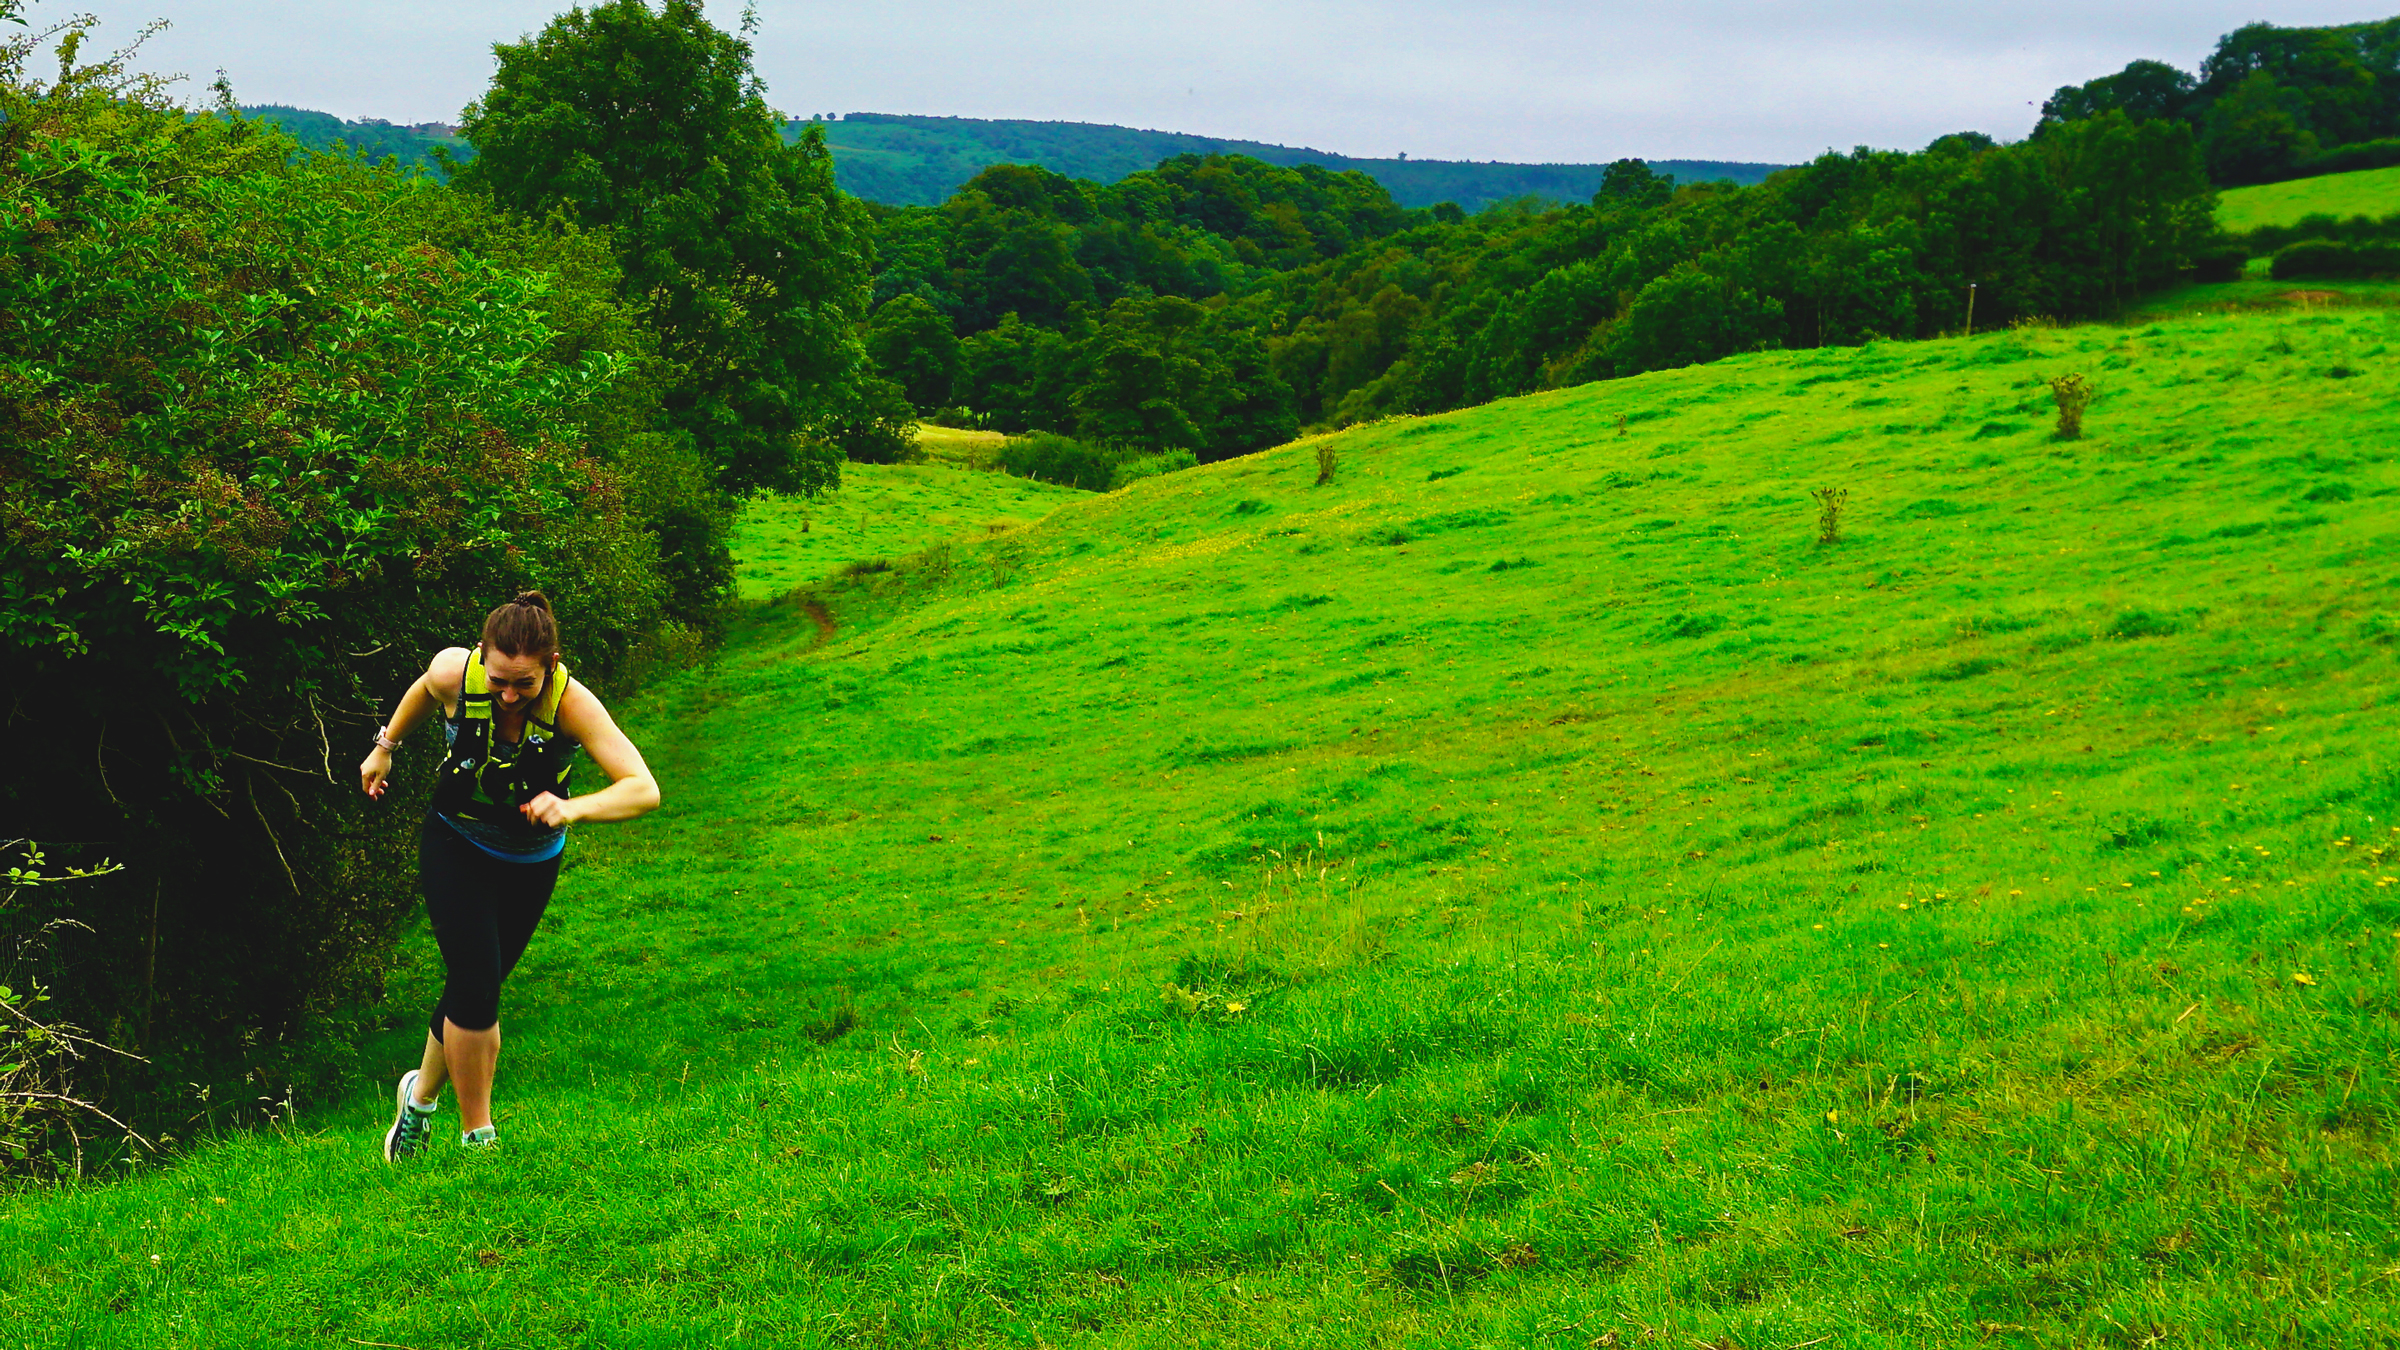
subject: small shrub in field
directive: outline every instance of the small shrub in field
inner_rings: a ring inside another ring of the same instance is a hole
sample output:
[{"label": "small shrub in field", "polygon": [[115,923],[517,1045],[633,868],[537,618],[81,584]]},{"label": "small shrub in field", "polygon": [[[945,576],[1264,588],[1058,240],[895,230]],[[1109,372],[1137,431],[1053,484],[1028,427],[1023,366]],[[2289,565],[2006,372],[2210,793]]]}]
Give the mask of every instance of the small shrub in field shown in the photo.
[{"label": "small shrub in field", "polygon": [[2003,663],[1993,658],[1966,658],[1927,672],[1924,678],[1933,682],[1957,682],[1973,678],[2002,668]]},{"label": "small shrub in field", "polygon": [[1317,475],[1315,486],[1325,486],[1334,482],[1337,466],[1337,453],[1335,447],[1330,444],[1321,444],[1316,449]]},{"label": "small shrub in field", "polygon": [[2108,637],[2121,640],[2170,636],[2182,631],[2184,624],[2176,617],[2139,609],[2123,611],[2105,632]]},{"label": "small shrub in field", "polygon": [[1707,636],[1724,628],[1727,622],[1724,616],[1713,613],[1687,613],[1671,617],[1654,630],[1657,636],[1666,640],[1683,640]]},{"label": "small shrub in field", "polygon": [[2077,440],[2081,437],[2084,414],[2096,392],[2096,385],[2081,373],[2071,372],[2049,380],[2049,386],[2058,411],[2055,439],[2063,441]]},{"label": "small shrub in field", "polygon": [[999,463],[1004,470],[1015,475],[1096,492],[1109,489],[1116,467],[1115,458],[1106,449],[1053,433],[1037,432],[1011,439],[1000,452]]},{"label": "small shrub in field", "polygon": [[941,543],[930,546],[914,555],[907,561],[911,568],[935,579],[947,578],[952,571],[954,559],[951,544]]},{"label": "small shrub in field", "polygon": [[2279,281],[2312,279],[2325,280],[2351,279],[2400,272],[2400,248],[2375,244],[2355,244],[2323,239],[2310,239],[2291,244],[2275,253],[2270,265],[2270,278]]},{"label": "small shrub in field", "polygon": [[1813,491],[1809,496],[1818,503],[1819,545],[1831,545],[1841,542],[1841,522],[1849,494],[1847,489],[1828,486]]},{"label": "small shrub in field", "polygon": [[1135,481],[1195,467],[1198,462],[1192,451],[1179,449],[1156,454],[1135,457],[1116,464],[1112,472],[1110,483],[1112,490],[1124,487]]}]

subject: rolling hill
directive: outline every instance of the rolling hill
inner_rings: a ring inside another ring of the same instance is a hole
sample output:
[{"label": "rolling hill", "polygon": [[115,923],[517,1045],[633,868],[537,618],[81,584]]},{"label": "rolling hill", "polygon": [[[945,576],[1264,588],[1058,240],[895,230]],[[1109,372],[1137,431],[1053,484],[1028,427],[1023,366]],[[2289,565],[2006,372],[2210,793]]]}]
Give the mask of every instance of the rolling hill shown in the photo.
[{"label": "rolling hill", "polygon": [[2239,233],[2265,226],[2290,226],[2311,215],[2328,215],[2341,219],[2363,215],[2378,219],[2400,214],[2400,166],[2343,173],[2227,190],[2221,193],[2217,220],[2227,230]]},{"label": "rolling hill", "polygon": [[[883,500],[927,502],[905,555],[862,559],[748,611],[719,659],[619,707],[665,783],[666,809],[636,825],[578,830],[558,900],[509,992],[498,1151],[387,1169],[374,1147],[438,971],[420,934],[342,1095],[137,1177],[0,1196],[0,1317],[30,1344],[1425,1346],[2379,1344],[2392,1335],[2400,856],[2400,569],[2393,310],[2223,304],[2230,291],[2189,291],[2138,324],[1764,354],[1375,425],[1086,497],[996,534],[1016,487],[964,471],[934,499],[892,474]],[[2052,440],[2048,380],[2072,369],[2100,381],[2086,439]],[[788,544],[789,515],[750,521],[745,551]],[[1841,538],[1819,542],[1827,488]]]},{"label": "rolling hill", "polygon": [[[1532,196],[1582,202],[1597,191],[1605,164],[1516,164],[1358,158],[1305,148],[1084,123],[851,113],[825,123],[841,185],[856,196],[896,205],[936,205],[979,171],[994,163],[1033,163],[1070,177],[1110,183],[1178,154],[1241,154],[1279,165],[1317,164],[1330,169],[1364,171],[1380,181],[1403,206],[1422,207],[1449,200],[1472,212],[1497,202]],[[1684,181],[1723,180],[1758,183],[1779,165],[1704,161],[1652,161],[1653,168]]]}]

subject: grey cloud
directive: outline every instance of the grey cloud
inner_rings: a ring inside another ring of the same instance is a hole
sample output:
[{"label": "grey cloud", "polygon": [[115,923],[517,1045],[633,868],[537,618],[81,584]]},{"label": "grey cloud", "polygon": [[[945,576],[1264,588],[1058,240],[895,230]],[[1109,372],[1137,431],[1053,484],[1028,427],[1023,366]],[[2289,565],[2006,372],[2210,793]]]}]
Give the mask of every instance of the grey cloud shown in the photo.
[{"label": "grey cloud", "polygon": [[[999,6],[944,0],[833,4],[762,0],[757,62],[777,106],[796,114],[859,110],[1108,122],[1295,144],[1362,155],[1584,162],[1633,155],[1787,161],[1854,144],[1912,147],[1951,130],[2022,136],[2051,88],[2111,72],[2137,56],[2195,65],[2219,34],[2261,16],[2280,23],[2355,22],[2357,12],[2239,0],[2101,5],[2011,2],[1966,5],[1730,0],[1675,5],[1577,4],[1522,0],[1466,5],[1196,0],[1192,3]],[[174,23],[149,49],[148,64],[205,79],[222,66],[244,101],[289,103],[396,121],[448,120],[480,91],[492,68],[491,45],[537,31],[561,6],[520,0],[424,0],[405,6],[349,0],[102,0],[105,36],[128,36],[150,16]],[[737,4],[711,6],[718,23],[737,22]],[[36,19],[65,12],[55,3],[35,6]]]}]

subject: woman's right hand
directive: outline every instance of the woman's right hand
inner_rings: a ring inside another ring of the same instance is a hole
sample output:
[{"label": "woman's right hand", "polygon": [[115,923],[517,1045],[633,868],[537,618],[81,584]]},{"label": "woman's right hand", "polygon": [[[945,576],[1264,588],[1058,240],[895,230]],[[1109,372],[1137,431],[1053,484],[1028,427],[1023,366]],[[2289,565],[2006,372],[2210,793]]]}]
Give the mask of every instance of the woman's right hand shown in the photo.
[{"label": "woman's right hand", "polygon": [[391,765],[391,754],[380,745],[371,750],[360,766],[362,791],[369,797],[379,801],[385,790]]}]

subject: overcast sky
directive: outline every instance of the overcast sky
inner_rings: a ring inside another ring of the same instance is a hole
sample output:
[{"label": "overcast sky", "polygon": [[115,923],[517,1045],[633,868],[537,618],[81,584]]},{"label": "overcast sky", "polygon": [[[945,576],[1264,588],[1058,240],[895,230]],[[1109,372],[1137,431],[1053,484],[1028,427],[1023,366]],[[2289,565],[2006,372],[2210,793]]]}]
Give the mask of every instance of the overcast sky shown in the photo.
[{"label": "overcast sky", "polygon": [[[776,106],[793,115],[865,111],[1099,122],[1297,145],[1359,156],[1593,162],[1629,156],[1793,162],[1831,147],[1919,147],[1937,135],[1970,128],[2008,139],[2025,134],[2046,94],[2148,56],[2193,69],[2221,34],[2257,18],[2288,25],[2359,22],[2398,8],[2263,0],[1987,0],[1975,5],[1894,0],[1698,0],[1684,4],[1499,0],[1367,4],[1356,0],[1179,0],[1178,4],[1063,0],[1019,6],[952,0],[761,0],[756,62]],[[533,33],[565,5],[548,0],[35,0],[35,22],[88,8],[104,19],[103,37],[121,41],[153,17],[173,24],[147,47],[147,67],[192,75],[191,98],[223,67],[243,103],[283,103],[399,122],[450,120],[489,80],[492,44]],[[727,28],[739,22],[740,4],[719,0],[708,12]]]}]

